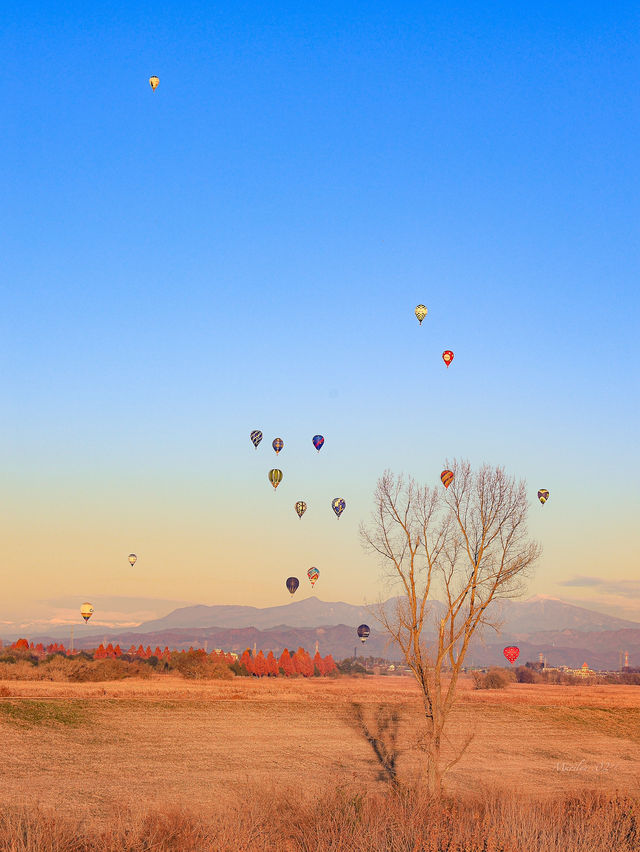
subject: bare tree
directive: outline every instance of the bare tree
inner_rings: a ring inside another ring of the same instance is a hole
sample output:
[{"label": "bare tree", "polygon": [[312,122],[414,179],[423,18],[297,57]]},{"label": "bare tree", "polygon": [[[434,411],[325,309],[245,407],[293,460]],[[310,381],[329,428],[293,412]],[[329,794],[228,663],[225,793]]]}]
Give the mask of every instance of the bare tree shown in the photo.
[{"label": "bare tree", "polygon": [[[503,469],[484,466],[474,472],[468,462],[455,462],[447,466],[455,474],[450,489],[421,487],[412,479],[407,480],[388,471],[378,480],[371,525],[360,527],[364,547],[380,556],[390,575],[404,590],[392,615],[380,605],[377,616],[400,648],[419,685],[424,709],[427,786],[431,795],[440,796],[444,774],[462,757],[472,739],[468,736],[452,760],[443,766],[441,751],[447,720],[454,704],[459,675],[473,634],[485,626],[497,629],[499,622],[489,606],[500,599],[515,597],[522,593],[526,577],[541,553],[540,546],[529,539],[526,525],[528,506],[525,484],[507,476]],[[431,612],[436,612],[435,597],[439,595],[444,605],[434,626],[433,639],[427,642],[426,621]]]}]

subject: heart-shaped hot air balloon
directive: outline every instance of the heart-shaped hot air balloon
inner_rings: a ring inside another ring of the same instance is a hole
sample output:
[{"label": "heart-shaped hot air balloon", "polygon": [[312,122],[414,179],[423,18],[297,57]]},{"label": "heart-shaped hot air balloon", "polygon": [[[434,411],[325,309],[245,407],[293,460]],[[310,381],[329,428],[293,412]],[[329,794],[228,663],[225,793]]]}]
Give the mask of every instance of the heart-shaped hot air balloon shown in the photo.
[{"label": "heart-shaped hot air balloon", "polygon": [[442,357],[447,367],[449,366],[454,358],[454,354],[453,351],[449,350],[445,350],[442,355]]},{"label": "heart-shaped hot air balloon", "polygon": [[520,652],[518,647],[514,646],[508,646],[504,648],[503,653],[507,660],[512,664],[516,661],[518,657]]},{"label": "heart-shaped hot air balloon", "polygon": [[448,488],[454,478],[453,472],[449,470],[443,470],[441,474],[441,480],[445,488]]},{"label": "heart-shaped hot air balloon", "polygon": [[295,504],[295,509],[300,519],[306,510],[307,506],[306,502],[302,501],[297,501]]},{"label": "heart-shaped hot air balloon", "polygon": [[316,450],[319,452],[322,447],[324,443],[324,437],[321,435],[316,435],[312,437],[312,442]]},{"label": "heart-shaped hot air balloon", "polygon": [[549,496],[549,491],[545,489],[542,489],[538,491],[538,495],[537,495],[542,505],[548,500]]},{"label": "heart-shaped hot air balloon", "polygon": [[277,469],[271,469],[268,474],[268,478],[272,485],[275,491],[283,478],[282,470]]}]

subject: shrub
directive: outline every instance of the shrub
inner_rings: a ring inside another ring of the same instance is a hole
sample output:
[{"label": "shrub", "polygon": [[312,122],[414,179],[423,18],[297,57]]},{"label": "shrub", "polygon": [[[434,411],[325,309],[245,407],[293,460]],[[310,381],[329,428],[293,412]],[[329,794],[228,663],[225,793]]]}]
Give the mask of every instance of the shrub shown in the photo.
[{"label": "shrub", "polygon": [[485,674],[475,671],[472,674],[475,689],[503,689],[508,685],[510,678],[508,673],[499,668],[492,668]]},{"label": "shrub", "polygon": [[521,666],[516,669],[515,672],[517,682],[529,684],[539,683],[541,679],[532,669]]}]

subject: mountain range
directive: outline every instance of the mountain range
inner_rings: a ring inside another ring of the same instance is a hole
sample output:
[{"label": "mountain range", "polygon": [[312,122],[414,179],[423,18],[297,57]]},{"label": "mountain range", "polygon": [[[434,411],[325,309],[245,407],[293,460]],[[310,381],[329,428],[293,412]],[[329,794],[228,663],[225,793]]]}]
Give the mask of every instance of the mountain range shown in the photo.
[{"label": "mountain range", "polygon": [[[137,626],[113,630],[76,627],[74,644],[78,648],[90,648],[105,640],[126,647],[135,644],[183,648],[204,646],[239,652],[254,646],[280,654],[284,647],[296,648],[300,645],[313,652],[317,641],[321,655],[332,654],[337,660],[353,655],[355,647],[358,654],[399,660],[401,655],[376,620],[372,607],[351,605],[343,602],[326,602],[312,596],[283,606],[260,608],[247,606],[197,605],[176,608],[164,617],[144,622]],[[521,649],[520,662],[537,659],[540,652],[547,657],[548,664],[578,667],[585,661],[593,668],[614,669],[619,667],[620,652],[629,651],[631,665],[640,663],[640,624],[594,611],[551,597],[537,596],[524,601],[506,600],[499,603],[494,611],[501,621],[500,634],[488,630],[474,639],[467,657],[469,664],[481,665],[504,664],[503,646],[516,643]],[[372,634],[364,647],[358,641],[354,630],[360,623],[369,623]],[[430,634],[445,606],[435,600],[430,606]],[[62,636],[61,627],[44,635],[27,636],[35,641],[59,641]],[[381,605],[389,615],[393,612],[397,599],[392,597]],[[66,626],[64,633],[67,645],[69,630]]]}]

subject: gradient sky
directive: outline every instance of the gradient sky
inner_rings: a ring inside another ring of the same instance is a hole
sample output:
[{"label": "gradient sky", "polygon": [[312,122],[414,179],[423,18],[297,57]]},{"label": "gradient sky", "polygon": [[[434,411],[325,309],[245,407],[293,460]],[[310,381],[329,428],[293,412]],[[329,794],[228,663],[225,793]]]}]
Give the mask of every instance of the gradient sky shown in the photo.
[{"label": "gradient sky", "polygon": [[[61,601],[92,600],[97,614],[117,611],[117,598],[136,600],[135,611],[168,610],[178,601],[274,606],[288,599],[283,579],[315,565],[322,571],[315,592],[324,599],[372,603],[381,591],[379,565],[360,548],[357,526],[369,515],[376,478],[387,468],[436,484],[446,457],[498,464],[529,483],[532,532],[545,549],[529,594],[549,594],[640,621],[638,352],[640,175],[640,14],[637,3],[351,3],[33,2],[2,3],[0,86],[1,371],[3,468],[0,510],[1,620],[60,612]],[[275,494],[266,474],[277,463],[269,443],[278,435],[286,442],[278,461],[285,479]],[[349,504],[339,522],[329,508],[335,495]],[[412,313],[419,301],[430,310],[421,328]],[[266,437],[256,452],[247,437],[257,427]],[[292,509],[297,498],[310,504],[301,522]],[[327,440],[319,456],[310,441],[319,431]],[[445,347],[456,351],[450,370],[440,360]],[[544,508],[535,497],[542,486],[552,493]],[[131,550],[140,555],[133,572],[125,558]],[[161,78],[155,94],[147,83],[151,73]]]}]

